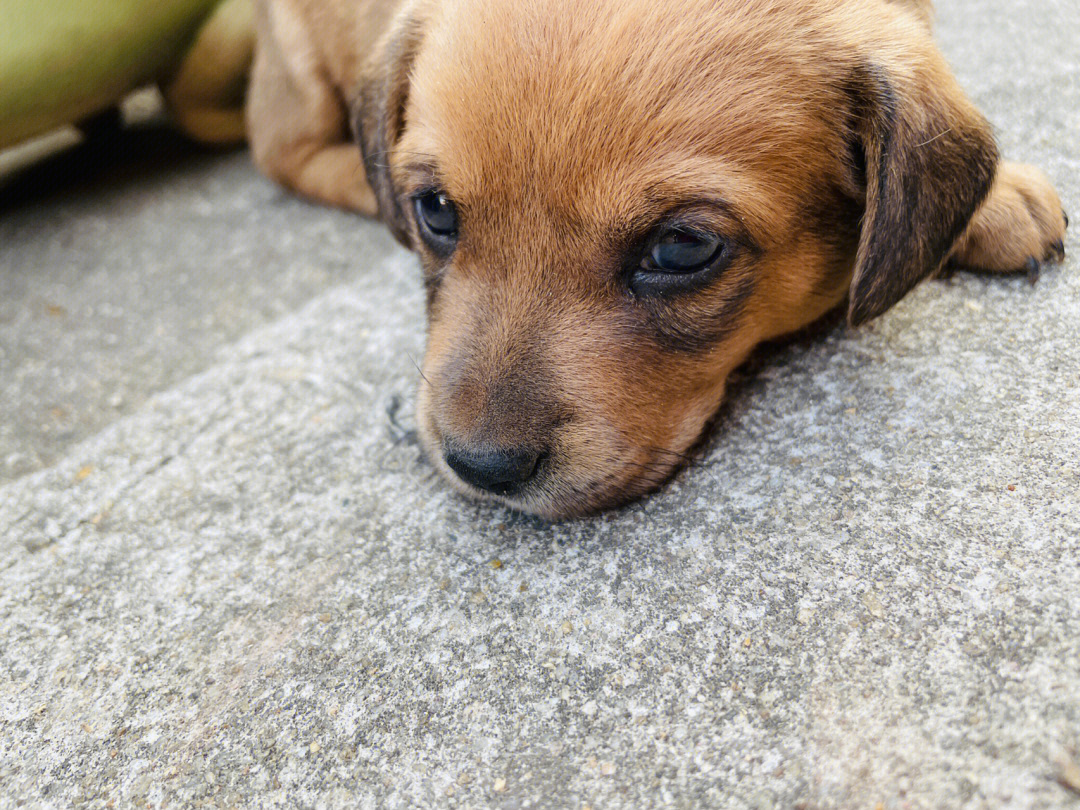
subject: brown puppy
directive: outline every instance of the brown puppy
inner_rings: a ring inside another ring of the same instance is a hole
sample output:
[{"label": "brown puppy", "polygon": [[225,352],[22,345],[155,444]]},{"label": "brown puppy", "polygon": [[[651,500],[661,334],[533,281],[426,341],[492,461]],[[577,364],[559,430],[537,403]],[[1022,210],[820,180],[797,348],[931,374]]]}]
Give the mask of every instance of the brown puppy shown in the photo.
[{"label": "brown puppy", "polygon": [[647,0],[260,0],[258,49],[249,107],[250,136],[257,161],[267,172],[303,195],[382,217],[398,238],[422,256],[431,329],[418,407],[424,443],[435,463],[464,489],[552,518],[587,513],[644,493],[671,474],[721,403],[727,377],[759,343],[806,326],[846,300],[852,324],[878,316],[946,262],[991,271],[1029,271],[1046,258],[1061,258],[1066,224],[1056,193],[1037,169],[1000,162],[989,125],[962,93],[931,38],[927,0],[691,0],[675,5]]}]

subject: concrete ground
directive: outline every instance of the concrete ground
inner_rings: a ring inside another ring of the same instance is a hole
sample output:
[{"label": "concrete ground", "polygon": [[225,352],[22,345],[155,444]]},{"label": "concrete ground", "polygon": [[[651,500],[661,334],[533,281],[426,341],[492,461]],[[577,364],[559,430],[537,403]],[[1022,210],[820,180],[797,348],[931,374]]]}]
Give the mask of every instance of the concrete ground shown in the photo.
[{"label": "concrete ground", "polygon": [[[153,132],[128,136],[118,155],[85,154],[51,163],[4,190],[0,213],[0,806],[612,808],[1077,808],[1080,804],[1080,284],[1076,255],[1039,282],[966,276],[925,285],[879,322],[773,351],[735,390],[705,460],[648,501],[611,514],[555,526],[457,497],[420,459],[408,436],[424,328],[417,266],[377,226],[290,199],[255,173],[244,154],[202,155]],[[1072,0],[941,0],[938,36],[966,87],[995,124],[1006,155],[1043,166],[1058,183],[1068,210],[1080,213],[1080,7]]]}]

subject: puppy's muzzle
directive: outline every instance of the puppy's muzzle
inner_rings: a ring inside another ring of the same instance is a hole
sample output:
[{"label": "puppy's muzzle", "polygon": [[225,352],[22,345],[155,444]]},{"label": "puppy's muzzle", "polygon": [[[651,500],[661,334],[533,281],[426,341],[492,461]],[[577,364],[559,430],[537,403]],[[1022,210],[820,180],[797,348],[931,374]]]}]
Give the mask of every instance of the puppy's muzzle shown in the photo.
[{"label": "puppy's muzzle", "polygon": [[511,496],[520,491],[535,475],[542,455],[539,450],[524,448],[509,449],[491,446],[470,449],[448,440],[444,445],[444,460],[457,476],[470,485],[498,496]]}]

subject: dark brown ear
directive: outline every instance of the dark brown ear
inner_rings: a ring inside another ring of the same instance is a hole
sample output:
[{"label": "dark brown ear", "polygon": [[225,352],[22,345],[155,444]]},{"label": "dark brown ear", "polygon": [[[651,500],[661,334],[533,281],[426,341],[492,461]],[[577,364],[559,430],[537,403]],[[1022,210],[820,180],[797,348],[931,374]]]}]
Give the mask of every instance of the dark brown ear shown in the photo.
[{"label": "dark brown ear", "polygon": [[380,217],[397,239],[407,248],[413,248],[408,221],[390,171],[390,153],[402,135],[405,123],[405,111],[409,93],[410,73],[422,36],[420,23],[414,17],[406,16],[397,20],[380,43],[363,73],[360,90],[353,118],[355,133],[360,145],[368,181],[374,191],[379,207]]},{"label": "dark brown ear", "polygon": [[966,98],[943,63],[908,73],[902,81],[893,80],[884,68],[868,65],[855,72],[853,125],[856,150],[865,156],[865,208],[849,300],[849,321],[855,326],[886,312],[919,282],[937,271],[992,185],[998,154],[989,125]]}]

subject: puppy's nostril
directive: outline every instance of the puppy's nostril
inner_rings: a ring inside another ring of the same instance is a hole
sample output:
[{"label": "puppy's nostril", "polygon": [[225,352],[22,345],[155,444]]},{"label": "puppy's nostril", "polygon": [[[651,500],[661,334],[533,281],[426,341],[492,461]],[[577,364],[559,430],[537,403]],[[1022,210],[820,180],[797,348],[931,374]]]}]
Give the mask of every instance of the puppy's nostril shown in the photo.
[{"label": "puppy's nostril", "polygon": [[522,449],[509,450],[489,447],[476,450],[467,449],[448,443],[444,449],[444,457],[448,465],[462,480],[480,489],[502,496],[510,495],[518,491],[535,474],[541,454],[538,450]]}]

